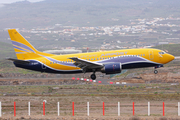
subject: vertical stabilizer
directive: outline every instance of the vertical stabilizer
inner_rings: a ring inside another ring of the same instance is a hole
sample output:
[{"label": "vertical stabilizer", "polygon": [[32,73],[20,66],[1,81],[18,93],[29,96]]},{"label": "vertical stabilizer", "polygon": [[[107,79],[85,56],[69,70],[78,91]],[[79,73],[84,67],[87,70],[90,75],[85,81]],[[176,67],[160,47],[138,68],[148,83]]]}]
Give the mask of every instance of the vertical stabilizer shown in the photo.
[{"label": "vertical stabilizer", "polygon": [[17,58],[17,59],[22,60],[32,59],[34,58],[41,57],[38,55],[51,55],[49,54],[43,53],[36,50],[22,35],[15,30],[17,29],[9,29],[8,31],[15,51]]}]

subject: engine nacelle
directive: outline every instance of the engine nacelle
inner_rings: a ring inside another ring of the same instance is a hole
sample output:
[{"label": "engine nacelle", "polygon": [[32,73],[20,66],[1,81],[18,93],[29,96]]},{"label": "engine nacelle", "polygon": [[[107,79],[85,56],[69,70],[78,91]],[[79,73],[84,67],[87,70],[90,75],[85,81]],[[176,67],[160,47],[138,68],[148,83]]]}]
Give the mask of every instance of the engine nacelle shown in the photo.
[{"label": "engine nacelle", "polygon": [[101,70],[102,73],[111,74],[121,73],[122,68],[121,63],[111,63],[109,64],[105,64],[103,68]]}]

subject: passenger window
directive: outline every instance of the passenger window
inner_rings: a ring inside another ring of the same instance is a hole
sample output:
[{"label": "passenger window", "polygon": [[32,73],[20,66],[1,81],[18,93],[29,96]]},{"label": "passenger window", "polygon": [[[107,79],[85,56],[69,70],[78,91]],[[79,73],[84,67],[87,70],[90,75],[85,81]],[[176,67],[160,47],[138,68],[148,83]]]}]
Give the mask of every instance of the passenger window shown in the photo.
[{"label": "passenger window", "polygon": [[98,58],[97,59],[98,61]]},{"label": "passenger window", "polygon": [[95,58],[94,59],[95,61]]}]

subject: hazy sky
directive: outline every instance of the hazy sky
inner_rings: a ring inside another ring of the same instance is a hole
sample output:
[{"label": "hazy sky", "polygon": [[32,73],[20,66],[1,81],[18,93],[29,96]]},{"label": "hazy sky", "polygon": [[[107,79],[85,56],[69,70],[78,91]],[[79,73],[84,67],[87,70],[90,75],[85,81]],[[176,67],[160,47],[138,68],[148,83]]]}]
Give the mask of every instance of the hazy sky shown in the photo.
[{"label": "hazy sky", "polygon": [[[23,0],[0,0],[0,4],[3,3],[11,3],[21,1],[25,1]],[[37,2],[42,1],[44,0],[27,0],[31,2]]]}]

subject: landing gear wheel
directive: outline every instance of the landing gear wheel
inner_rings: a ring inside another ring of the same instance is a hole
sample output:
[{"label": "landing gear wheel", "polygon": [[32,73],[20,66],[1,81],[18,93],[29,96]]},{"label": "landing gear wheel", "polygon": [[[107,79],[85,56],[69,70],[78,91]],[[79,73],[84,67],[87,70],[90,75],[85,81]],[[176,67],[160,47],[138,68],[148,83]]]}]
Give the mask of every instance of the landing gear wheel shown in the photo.
[{"label": "landing gear wheel", "polygon": [[95,80],[96,79],[96,75],[94,74],[92,74],[91,77],[92,80]]},{"label": "landing gear wheel", "polygon": [[154,70],[154,74],[157,74],[159,72],[156,70]]}]

